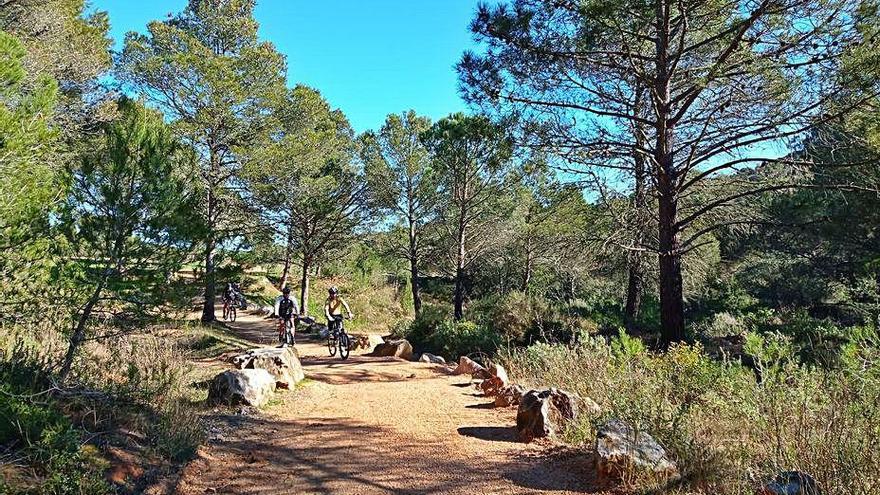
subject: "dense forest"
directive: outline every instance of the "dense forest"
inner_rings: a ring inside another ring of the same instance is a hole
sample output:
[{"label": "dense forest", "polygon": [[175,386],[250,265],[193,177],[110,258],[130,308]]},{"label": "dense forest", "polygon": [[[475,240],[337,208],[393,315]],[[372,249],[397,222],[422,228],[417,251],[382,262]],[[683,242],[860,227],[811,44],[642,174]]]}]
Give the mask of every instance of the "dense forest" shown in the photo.
[{"label": "dense forest", "polygon": [[[108,16],[80,0],[0,0],[0,461],[13,467],[0,478],[0,493],[108,493],[115,489],[102,476],[95,434],[135,422],[150,431],[152,456],[181,462],[192,456],[204,433],[179,358],[217,340],[219,292],[227,281],[239,281],[253,309],[270,304],[284,286],[293,288],[304,314],[320,317],[326,285],[337,284],[356,304],[352,328],[405,337],[419,351],[497,359],[522,380],[531,378],[584,393],[618,416],[647,428],[673,452],[683,473],[678,493],[752,493],[753,482],[781,469],[803,469],[820,480],[827,494],[871,494],[880,488],[880,197],[880,4],[872,0],[604,1],[509,0],[479,6],[470,27],[476,45],[458,63],[459,91],[472,110],[434,121],[413,111],[391,108],[383,127],[359,134],[318,89],[288,81],[285,56],[259,34],[252,0],[193,0],[181,11],[126,36],[122,50],[112,52]],[[584,422],[564,436],[574,446],[592,439],[596,424]],[[156,331],[185,327],[191,341],[172,345]]]}]

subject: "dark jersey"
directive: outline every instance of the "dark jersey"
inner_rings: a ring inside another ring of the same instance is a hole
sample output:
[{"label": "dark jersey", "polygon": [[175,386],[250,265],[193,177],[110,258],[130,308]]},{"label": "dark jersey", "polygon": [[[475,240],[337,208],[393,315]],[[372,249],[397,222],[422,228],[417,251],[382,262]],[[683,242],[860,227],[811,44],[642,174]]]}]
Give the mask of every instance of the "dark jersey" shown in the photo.
[{"label": "dark jersey", "polygon": [[291,318],[293,315],[295,307],[293,300],[289,298],[282,298],[279,303],[278,316],[286,320]]}]

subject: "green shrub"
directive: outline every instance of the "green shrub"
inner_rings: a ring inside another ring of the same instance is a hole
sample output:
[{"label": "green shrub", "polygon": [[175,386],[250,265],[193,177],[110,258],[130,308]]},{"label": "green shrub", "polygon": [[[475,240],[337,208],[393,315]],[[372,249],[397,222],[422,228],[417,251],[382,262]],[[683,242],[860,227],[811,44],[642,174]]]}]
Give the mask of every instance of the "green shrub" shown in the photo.
[{"label": "green shrub", "polygon": [[[107,464],[85,440],[113,441],[113,435],[92,435],[86,431],[111,432],[120,427],[145,432],[151,441],[148,457],[154,454],[173,461],[182,461],[192,456],[203,439],[203,427],[196,411],[189,404],[186,387],[188,370],[186,359],[170,340],[149,335],[136,335],[89,343],[75,362],[74,375],[77,380],[72,388],[62,391],[53,388],[55,365],[60,355],[57,344],[64,338],[51,329],[13,328],[0,333],[0,444],[9,449],[26,464],[33,478],[0,486],[0,493],[55,494],[110,493],[110,488],[102,477]],[[100,329],[108,333],[114,329]]]},{"label": "green shrub", "polygon": [[419,351],[428,351],[455,359],[459,356],[482,353],[492,356],[502,342],[502,338],[492,329],[479,323],[465,320],[457,322],[451,319],[446,311],[439,307],[433,306],[425,306],[420,316],[409,324],[408,328],[401,330],[404,337]]},{"label": "green shrub", "polygon": [[441,355],[448,356],[453,359],[463,355],[480,354],[493,355],[501,343],[501,338],[490,329],[470,321],[462,321],[456,322],[449,320],[442,323],[431,338],[432,348],[438,351]]},{"label": "green shrub", "polygon": [[[595,400],[604,410],[600,418],[583,418],[564,433],[564,439],[575,444],[592,444],[597,424],[616,416],[653,435],[669,450],[683,474],[683,492],[753,494],[757,484],[783,470],[798,469],[814,475],[828,495],[866,495],[877,492],[880,482],[880,453],[874,447],[880,439],[880,351],[872,343],[873,331],[863,329],[859,345],[844,346],[838,369],[802,365],[790,337],[780,334],[748,334],[746,348],[754,356],[762,379],[758,382],[751,370],[734,363],[718,362],[707,357],[700,346],[678,345],[663,354],[652,354],[623,333],[606,345],[599,339],[588,339],[576,346],[537,344],[524,349],[504,349],[499,355],[515,382],[534,387],[556,386]],[[644,490],[656,488],[649,480],[632,479]]]}]

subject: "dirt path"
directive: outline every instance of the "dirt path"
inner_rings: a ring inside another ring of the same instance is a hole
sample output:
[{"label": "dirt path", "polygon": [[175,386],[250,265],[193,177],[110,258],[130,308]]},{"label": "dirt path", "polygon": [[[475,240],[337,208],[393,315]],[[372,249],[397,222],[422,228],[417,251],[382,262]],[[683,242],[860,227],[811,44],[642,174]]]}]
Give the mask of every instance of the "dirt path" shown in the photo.
[{"label": "dirt path", "polygon": [[[591,462],[588,456],[542,445],[519,443],[514,436],[515,410],[494,409],[470,385],[467,377],[449,376],[442,367],[387,358],[372,358],[353,355],[346,361],[329,357],[325,347],[314,341],[298,344],[307,380],[294,391],[282,392],[260,416],[234,415],[217,416],[223,429],[185,470],[177,493],[189,495],[209,493],[264,494],[319,493],[374,494],[397,493],[597,493],[590,489]],[[234,328],[243,337],[257,344],[271,344],[272,323],[250,315],[241,315]]]}]

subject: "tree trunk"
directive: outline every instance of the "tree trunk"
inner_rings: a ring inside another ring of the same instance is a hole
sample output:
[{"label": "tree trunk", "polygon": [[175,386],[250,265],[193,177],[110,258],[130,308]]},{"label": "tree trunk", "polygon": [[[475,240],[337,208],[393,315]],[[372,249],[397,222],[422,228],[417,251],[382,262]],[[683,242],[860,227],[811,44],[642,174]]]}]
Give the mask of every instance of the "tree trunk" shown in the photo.
[{"label": "tree trunk", "polygon": [[409,250],[410,272],[410,279],[413,302],[414,313],[416,318],[420,317],[422,305],[418,277],[419,272],[418,265],[418,239],[415,227],[415,222],[411,215],[409,219]]},{"label": "tree trunk", "polygon": [[642,300],[643,288],[643,270],[641,265],[640,254],[636,256],[636,252],[634,251],[629,254],[628,280],[626,301],[624,317],[624,321],[627,332],[631,334],[635,333],[637,329],[637,322],[640,312]]},{"label": "tree trunk", "polygon": [[[207,192],[207,220],[208,230],[207,237],[205,241],[204,266],[205,285],[203,310],[201,320],[204,323],[210,323],[216,320],[215,309],[216,285],[214,259],[216,247],[215,230],[216,197],[215,197],[213,180],[209,178]],[[212,150],[211,157],[211,162],[212,170],[216,170],[216,155]]]},{"label": "tree trunk", "polygon": [[663,345],[667,346],[671,343],[684,340],[685,335],[682,272],[677,205],[678,172],[675,167],[674,158],[674,123],[671,117],[674,113],[671,107],[671,82],[669,50],[672,37],[671,32],[671,11],[669,2],[657,2],[656,75],[653,97],[657,123],[654,156],[657,168],[657,180],[659,239],[660,302]]},{"label": "tree trunk", "polygon": [[310,265],[308,259],[304,256],[302,267],[302,272],[300,294],[300,311],[302,316],[307,316],[308,312],[309,284],[309,277]]},{"label": "tree trunk", "polygon": [[201,318],[202,323],[210,323],[216,320],[215,311],[216,287],[214,259],[215,255],[215,242],[213,237],[213,233],[209,233],[209,237],[206,241],[205,246],[205,286],[203,312]]},{"label": "tree trunk", "polygon": [[99,299],[107,279],[106,273],[99,282],[95,290],[84,306],[75,326],[60,372],[60,381],[63,382],[67,379],[72,369],[72,365],[78,350],[85,339],[85,333],[88,320],[95,305]]},{"label": "tree trunk", "polygon": [[463,318],[464,284],[464,277],[465,273],[464,266],[465,253],[464,238],[464,233],[460,231],[458,239],[458,248],[455,281],[454,304],[454,318],[457,322]]},{"label": "tree trunk", "polygon": [[458,266],[456,273],[454,299],[454,318],[457,322],[463,318],[464,283],[463,279],[464,275],[464,269]]},{"label": "tree trunk", "polygon": [[285,254],[283,270],[279,282],[279,290],[283,290],[287,286],[290,270],[292,253],[293,231],[292,225],[288,229],[287,243],[285,250]]},{"label": "tree trunk", "polygon": [[523,277],[520,289],[523,293],[528,294],[533,270],[533,256],[532,252],[531,239],[528,239],[526,245],[526,251],[525,264],[523,270]]},{"label": "tree trunk", "polygon": [[[647,193],[645,183],[645,160],[641,154],[635,153],[633,158],[634,162],[634,179],[633,212],[634,223],[630,227],[632,234],[633,249],[628,253],[627,261],[628,267],[628,279],[626,300],[624,316],[624,321],[627,332],[631,334],[635,334],[638,318],[640,313],[644,288],[644,281],[645,271],[642,248],[645,230],[648,226],[647,217]],[[641,133],[637,129],[635,138],[638,145],[644,147]]]},{"label": "tree trunk", "polygon": [[677,341],[683,341],[685,337],[685,331],[683,297],[682,266],[680,248],[680,237],[677,224],[677,200],[673,188],[674,181],[666,174],[662,173],[658,182],[659,220],[659,243],[660,297],[662,332],[662,338],[664,346]]},{"label": "tree trunk", "polygon": [[664,345],[684,340],[685,336],[681,255],[678,251],[679,237],[674,227],[675,217],[675,206],[662,203],[670,203],[661,199],[660,216],[660,290],[662,334]]},{"label": "tree trunk", "polygon": [[411,284],[411,288],[413,300],[413,306],[416,319],[421,315],[422,303],[420,295],[420,289],[418,279],[418,264],[416,259],[412,258],[410,260]]}]

